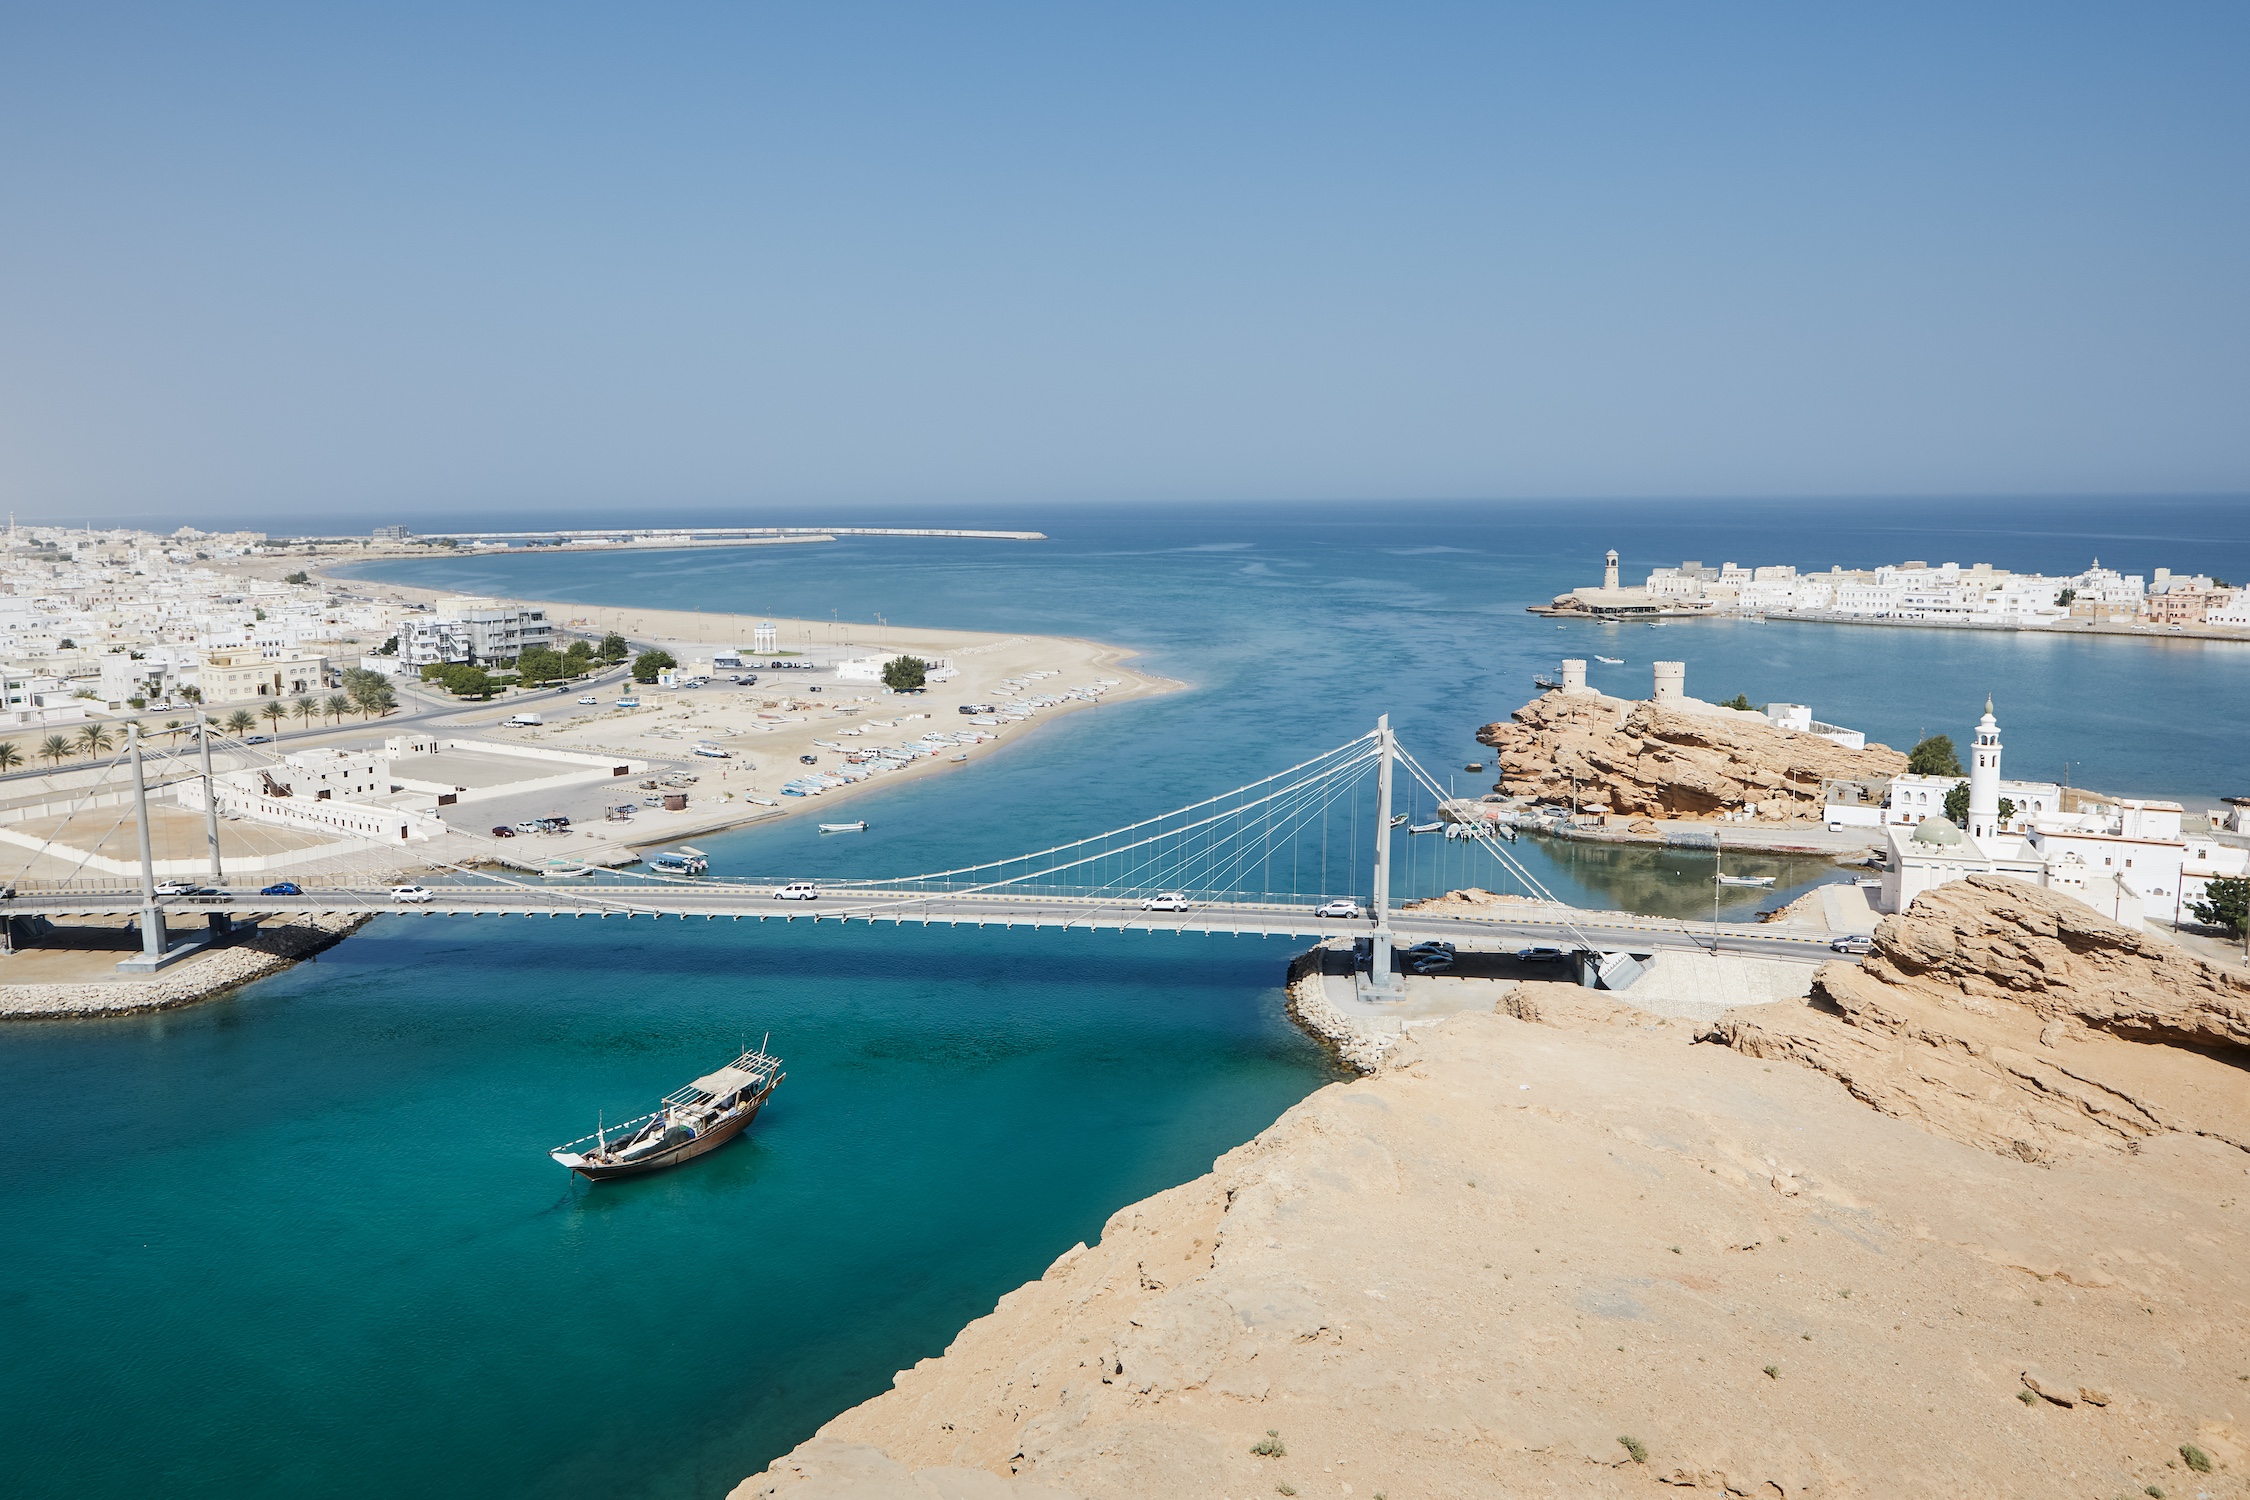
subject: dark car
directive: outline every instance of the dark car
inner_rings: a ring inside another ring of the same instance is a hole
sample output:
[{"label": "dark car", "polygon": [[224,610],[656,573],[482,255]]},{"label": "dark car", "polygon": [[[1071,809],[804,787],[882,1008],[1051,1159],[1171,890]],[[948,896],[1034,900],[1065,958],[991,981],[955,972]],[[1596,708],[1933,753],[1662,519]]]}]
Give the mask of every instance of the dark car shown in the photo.
[{"label": "dark car", "polygon": [[490,831],[492,837],[499,838],[511,838],[516,836],[515,828],[505,825],[494,825]]},{"label": "dark car", "polygon": [[263,896],[293,896],[303,894],[297,883],[282,881],[263,888],[258,893]]},{"label": "dark car", "polygon": [[1560,947],[1545,945],[1536,945],[1519,950],[1515,955],[1517,961],[1527,963],[1558,964],[1568,960],[1568,953]]},{"label": "dark car", "polygon": [[810,765],[816,765],[818,762],[818,756],[813,754],[801,754],[798,758],[801,764]]}]

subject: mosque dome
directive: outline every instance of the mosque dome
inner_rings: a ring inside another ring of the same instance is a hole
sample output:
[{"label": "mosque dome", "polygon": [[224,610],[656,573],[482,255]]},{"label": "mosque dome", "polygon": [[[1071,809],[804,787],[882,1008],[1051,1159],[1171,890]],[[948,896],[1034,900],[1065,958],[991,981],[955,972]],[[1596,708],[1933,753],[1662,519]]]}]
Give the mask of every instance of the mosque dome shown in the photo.
[{"label": "mosque dome", "polygon": [[1950,846],[1963,844],[1966,836],[1952,821],[1939,816],[1932,816],[1922,821],[1911,837],[1913,842],[1931,845]]}]

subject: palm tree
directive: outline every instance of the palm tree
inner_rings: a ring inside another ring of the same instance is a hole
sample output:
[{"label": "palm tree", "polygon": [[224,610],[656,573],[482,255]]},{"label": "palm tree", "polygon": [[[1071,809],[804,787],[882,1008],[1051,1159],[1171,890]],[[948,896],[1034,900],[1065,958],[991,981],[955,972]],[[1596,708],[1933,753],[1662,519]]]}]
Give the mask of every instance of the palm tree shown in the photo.
[{"label": "palm tree", "polygon": [[59,766],[60,761],[73,753],[70,741],[61,734],[50,734],[43,740],[40,750],[41,756],[49,760],[52,766]]},{"label": "palm tree", "polygon": [[238,708],[229,715],[225,722],[226,730],[239,737],[254,727],[256,720],[248,710]]},{"label": "palm tree", "polygon": [[301,696],[294,700],[291,709],[294,716],[300,723],[307,723],[317,716],[318,710],[315,700],[309,696]]},{"label": "palm tree", "polygon": [[281,723],[287,716],[288,710],[277,701],[270,701],[261,708],[260,712],[277,733]]},{"label": "palm tree", "polygon": [[353,708],[350,697],[340,693],[327,696],[324,706],[327,714],[333,721],[338,721]]},{"label": "palm tree", "polygon": [[109,730],[100,724],[88,724],[81,728],[77,736],[77,748],[90,757],[108,751],[114,743]]},{"label": "palm tree", "polygon": [[0,772],[12,771],[21,765],[24,759],[22,752],[12,741],[0,741]]}]

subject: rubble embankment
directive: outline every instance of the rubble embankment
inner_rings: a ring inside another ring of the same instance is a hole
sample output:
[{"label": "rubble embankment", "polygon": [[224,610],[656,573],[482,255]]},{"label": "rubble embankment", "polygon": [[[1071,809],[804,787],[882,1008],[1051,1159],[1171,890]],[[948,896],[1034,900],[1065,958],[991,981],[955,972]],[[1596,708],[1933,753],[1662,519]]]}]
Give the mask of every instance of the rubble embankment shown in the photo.
[{"label": "rubble embankment", "polygon": [[336,944],[370,920],[366,915],[321,913],[298,917],[285,924],[264,923],[255,930],[144,979],[123,978],[74,983],[0,984],[0,1020],[111,1016],[169,1009],[212,999],[286,969]]},{"label": "rubble embankment", "polygon": [[[1128,1207],[956,1339],[734,1492],[735,1500],[955,1496],[1104,1500],[1155,1495],[1571,1495],[2250,1494],[2242,1374],[2250,1369],[2250,1198],[2230,1109],[2241,1109],[2243,994],[2237,981],[2021,888],[1966,882],[1888,923],[1868,966],[1828,965],[1819,993],[1708,1028],[1653,1017],[1568,985],[1520,984],[1495,1010],[1466,1012],[1412,1030],[1369,1077],[1320,1089],[1200,1178]],[[1957,1061],[1981,1069],[1917,1086],[1905,1075]]]}]

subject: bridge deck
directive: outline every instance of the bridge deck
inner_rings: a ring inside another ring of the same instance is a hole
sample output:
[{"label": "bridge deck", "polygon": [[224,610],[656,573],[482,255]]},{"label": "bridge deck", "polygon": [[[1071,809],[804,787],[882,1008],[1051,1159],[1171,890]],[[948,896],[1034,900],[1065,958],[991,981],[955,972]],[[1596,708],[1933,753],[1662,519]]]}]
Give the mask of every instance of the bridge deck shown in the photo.
[{"label": "bridge deck", "polygon": [[[1188,912],[1144,912],[1136,899],[973,893],[935,895],[910,891],[825,892],[814,902],[779,902],[768,887],[617,885],[558,889],[440,884],[426,905],[396,902],[387,890],[318,890],[295,896],[230,895],[159,899],[169,924],[185,926],[214,911],[240,917],[314,912],[387,913],[412,916],[643,919],[874,923],[1306,938],[1364,935],[1373,929],[1369,919],[1321,919],[1306,905],[1252,902],[1201,902]],[[1529,942],[1576,944],[1573,928],[1595,944],[1642,951],[1711,949],[1716,939],[1736,951],[1803,959],[1831,957],[1825,934],[1741,924],[1689,925],[1672,919],[1537,908],[1518,916],[1393,913],[1391,928],[1403,943],[1438,937],[1469,948],[1497,948]],[[138,912],[138,894],[26,894],[0,908],[1,915],[115,919]]]}]

